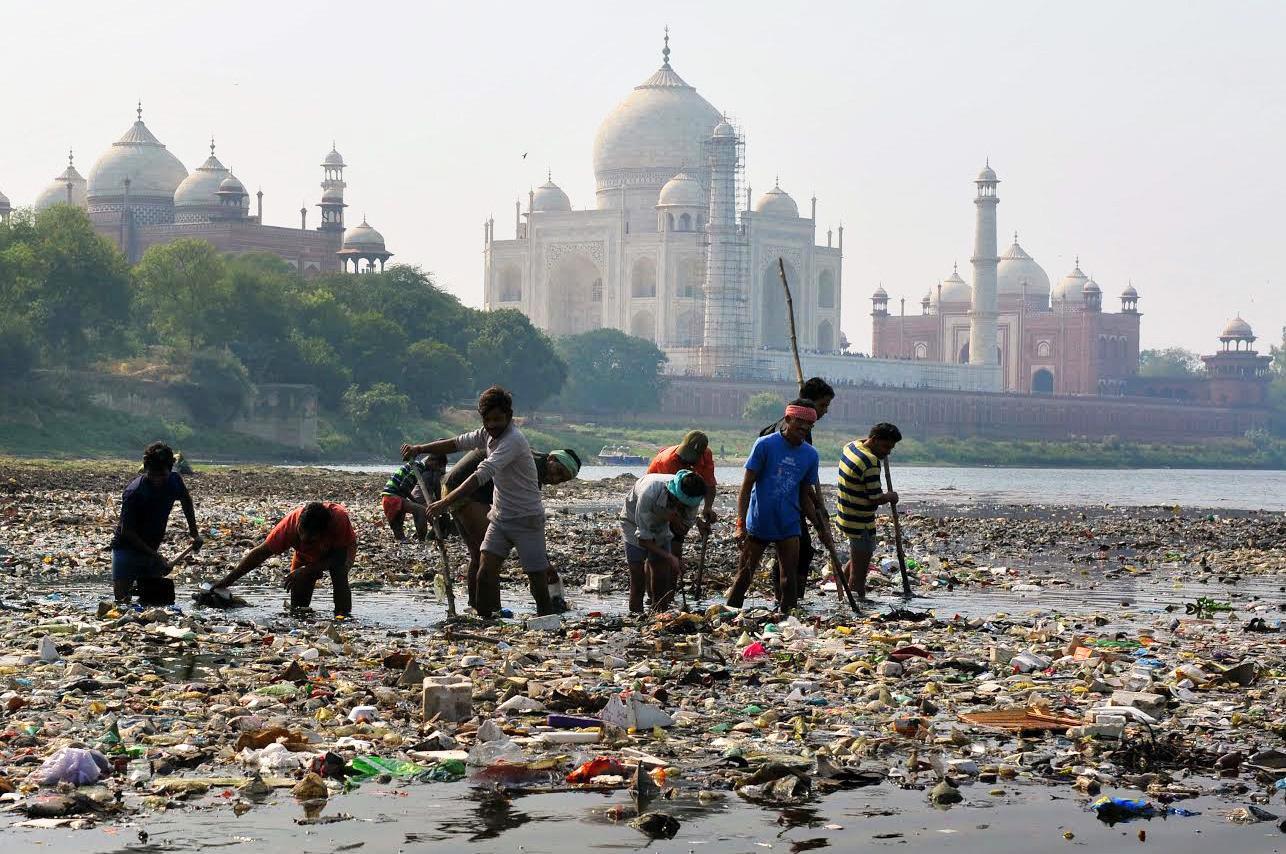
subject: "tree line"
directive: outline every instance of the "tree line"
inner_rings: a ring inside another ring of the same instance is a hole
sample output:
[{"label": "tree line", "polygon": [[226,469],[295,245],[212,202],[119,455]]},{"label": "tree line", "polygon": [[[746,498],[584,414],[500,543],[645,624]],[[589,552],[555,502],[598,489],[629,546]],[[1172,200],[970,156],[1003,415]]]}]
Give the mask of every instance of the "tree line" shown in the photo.
[{"label": "tree line", "polygon": [[513,390],[517,404],[526,412],[554,405],[595,412],[631,412],[657,405],[664,356],[654,344],[607,328],[555,340],[534,327],[522,313],[512,310],[484,312],[464,305],[418,267],[397,265],[379,274],[303,276],[279,258],[266,254],[222,255],[207,241],[182,239],[149,248],[133,268],[111,242],[95,234],[83,210],[60,204],[39,214],[17,211],[0,230],[0,366],[11,393],[29,371],[37,367],[105,370],[129,360],[163,362],[165,375],[191,387],[198,417],[228,418],[256,383],[304,383],[317,386],[323,410],[349,419],[354,425],[383,433],[409,414],[431,418],[449,403],[464,400],[493,383]]}]

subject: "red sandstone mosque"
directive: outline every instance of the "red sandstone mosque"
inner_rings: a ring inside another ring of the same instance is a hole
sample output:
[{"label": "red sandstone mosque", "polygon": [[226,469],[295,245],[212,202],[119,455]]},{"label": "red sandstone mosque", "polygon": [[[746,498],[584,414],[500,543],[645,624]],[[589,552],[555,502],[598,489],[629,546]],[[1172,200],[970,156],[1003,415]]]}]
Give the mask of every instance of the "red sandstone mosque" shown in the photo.
[{"label": "red sandstone mosque", "polygon": [[[382,235],[366,222],[345,227],[345,162],[334,146],[320,164],[323,174],[319,226],[308,229],[308,207],[300,208],[299,228],[268,225],[263,221],[263,191],[257,191],[255,212],[250,211],[250,195],[242,181],[218,160],[212,139],[208,158],[191,173],[143,123],[141,103],[134,124],[97,160],[86,179],[79,174],[69,153],[67,167],[42,191],[33,204],[38,211],[63,202],[86,210],[96,231],[114,242],[133,264],[150,246],[184,238],[203,239],[225,253],[264,252],[278,256],[305,275],[342,271],[367,272],[382,270],[389,256]],[[1,196],[0,208],[7,214],[10,203]]]}]

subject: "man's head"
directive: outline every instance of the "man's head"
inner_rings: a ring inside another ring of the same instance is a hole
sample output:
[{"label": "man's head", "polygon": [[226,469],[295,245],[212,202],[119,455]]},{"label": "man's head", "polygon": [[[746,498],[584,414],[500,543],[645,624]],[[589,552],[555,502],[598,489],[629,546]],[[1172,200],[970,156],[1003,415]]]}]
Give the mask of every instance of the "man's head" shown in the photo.
[{"label": "man's head", "polygon": [[891,423],[881,422],[874,425],[870,430],[865,445],[880,459],[887,457],[897,443],[902,440],[902,435],[897,427]]},{"label": "man's head", "polygon": [[495,438],[501,435],[511,424],[513,417],[513,408],[512,397],[509,392],[499,386],[492,386],[481,393],[478,402],[478,411],[482,421],[483,427],[490,436]]},{"label": "man's head", "polygon": [[804,382],[800,390],[800,397],[812,401],[819,420],[826,415],[835,396],[835,392],[832,386],[821,377],[813,377]]},{"label": "man's head", "polygon": [[175,455],[171,448],[163,442],[157,441],[150,444],[145,448],[142,461],[145,474],[149,481],[158,486],[163,485],[173,469],[175,462]]},{"label": "man's head", "polygon": [[682,461],[690,466],[698,463],[708,448],[709,442],[707,435],[703,432],[698,430],[694,430],[687,433],[678,447],[677,454]]},{"label": "man's head", "polygon": [[781,432],[792,445],[799,445],[804,441],[808,432],[817,419],[817,410],[813,401],[803,398],[797,398],[786,406]]},{"label": "man's head", "polygon": [[317,541],[325,535],[331,522],[331,513],[323,503],[314,501],[307,504],[302,511],[299,522],[299,537],[302,544],[307,544]]},{"label": "man's head", "polygon": [[559,449],[550,451],[547,468],[547,483],[552,486],[569,481],[576,477],[581,467],[581,461],[577,453],[571,449]]},{"label": "man's head", "polygon": [[672,476],[667,484],[671,504],[677,504],[687,507],[694,507],[701,503],[706,494],[707,486],[704,480],[696,473],[684,468]]}]

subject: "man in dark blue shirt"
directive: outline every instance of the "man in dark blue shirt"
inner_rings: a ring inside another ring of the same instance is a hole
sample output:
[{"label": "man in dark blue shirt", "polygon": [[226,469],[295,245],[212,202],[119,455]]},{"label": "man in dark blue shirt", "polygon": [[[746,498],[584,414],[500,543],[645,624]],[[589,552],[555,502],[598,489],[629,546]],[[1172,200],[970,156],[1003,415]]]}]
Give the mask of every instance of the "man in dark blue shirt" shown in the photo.
[{"label": "man in dark blue shirt", "polygon": [[119,519],[111,542],[113,587],[116,602],[128,602],[135,582],[139,582],[140,588],[153,579],[162,578],[170,573],[172,566],[159,552],[175,500],[181,504],[193,544],[199,549],[202,543],[196,520],[193,502],[180,475],[173,471],[175,456],[170,447],[160,442],[154,442],[145,449],[143,457],[143,473],[130,482],[124,491]]}]

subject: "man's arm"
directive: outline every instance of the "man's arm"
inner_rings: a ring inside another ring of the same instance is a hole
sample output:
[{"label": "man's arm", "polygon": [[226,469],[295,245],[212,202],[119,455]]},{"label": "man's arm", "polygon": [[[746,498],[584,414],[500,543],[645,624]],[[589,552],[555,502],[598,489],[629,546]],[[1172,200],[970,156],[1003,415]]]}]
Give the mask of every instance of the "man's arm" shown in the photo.
[{"label": "man's arm", "polygon": [[462,449],[459,445],[456,438],[447,438],[420,444],[403,444],[400,449],[402,458],[408,461],[419,455],[428,454],[450,454]]},{"label": "man's arm", "polygon": [[801,484],[800,493],[800,506],[806,517],[816,530],[823,544],[830,548],[835,547],[829,520],[822,504],[815,498],[815,493],[818,489],[818,485]]},{"label": "man's arm", "polygon": [[440,514],[461,498],[472,494],[480,485],[476,471],[464,481],[440,500],[428,504],[427,512],[430,517]]},{"label": "man's arm", "polygon": [[734,537],[741,540],[745,535],[745,525],[750,503],[751,493],[758,476],[756,471],[746,469],[738,496],[736,525]]},{"label": "man's arm", "polygon": [[[227,588],[246,575],[263,564],[273,553],[267,544],[263,543],[246,553],[236,567],[226,576],[213,586],[220,588]],[[355,552],[355,546],[350,548]]]}]

